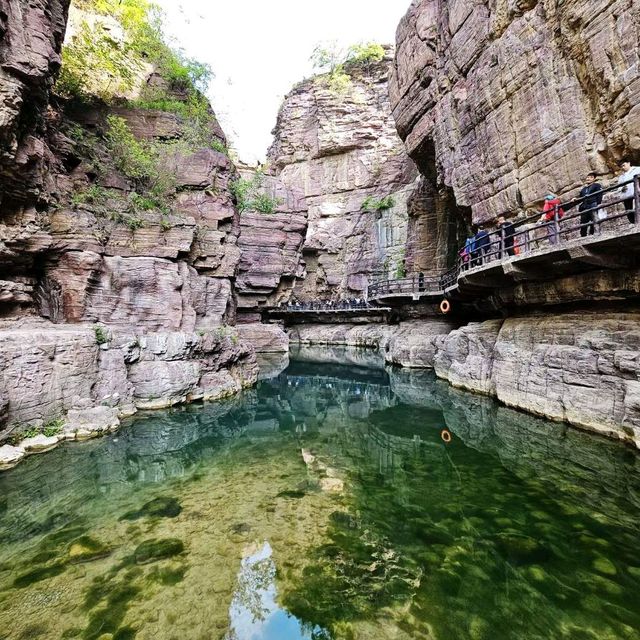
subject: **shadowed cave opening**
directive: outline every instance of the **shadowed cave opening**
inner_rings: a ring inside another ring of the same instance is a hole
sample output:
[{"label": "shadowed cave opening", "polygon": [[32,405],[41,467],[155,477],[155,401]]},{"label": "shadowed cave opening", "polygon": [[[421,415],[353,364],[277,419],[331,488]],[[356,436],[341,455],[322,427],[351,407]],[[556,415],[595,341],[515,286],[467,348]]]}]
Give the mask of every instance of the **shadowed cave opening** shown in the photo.
[{"label": "shadowed cave opening", "polygon": [[458,204],[453,188],[445,184],[439,171],[434,142],[429,139],[424,142],[413,155],[422,177],[416,189],[409,199],[408,204],[409,223],[406,256],[407,273],[439,274],[455,264],[458,250],[472,230],[472,208]]}]

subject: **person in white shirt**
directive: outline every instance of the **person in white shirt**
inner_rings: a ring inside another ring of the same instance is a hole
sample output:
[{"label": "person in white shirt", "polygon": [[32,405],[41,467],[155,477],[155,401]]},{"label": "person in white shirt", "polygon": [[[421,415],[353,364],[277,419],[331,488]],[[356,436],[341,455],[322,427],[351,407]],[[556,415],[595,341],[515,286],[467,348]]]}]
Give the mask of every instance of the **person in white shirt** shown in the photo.
[{"label": "person in white shirt", "polygon": [[[634,223],[636,222],[635,200],[634,196],[635,192],[635,184],[632,182],[622,186],[620,190],[624,199],[624,204],[629,222]],[[621,167],[623,172],[618,179],[618,185],[634,179],[636,175],[640,175],[640,167],[632,166],[630,161],[625,159],[621,163]]]}]

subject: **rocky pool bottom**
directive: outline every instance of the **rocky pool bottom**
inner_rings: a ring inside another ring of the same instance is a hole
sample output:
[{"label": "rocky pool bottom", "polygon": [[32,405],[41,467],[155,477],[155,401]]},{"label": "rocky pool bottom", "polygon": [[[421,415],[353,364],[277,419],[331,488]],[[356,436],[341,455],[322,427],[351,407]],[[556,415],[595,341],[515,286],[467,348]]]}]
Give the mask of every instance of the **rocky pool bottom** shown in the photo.
[{"label": "rocky pool bottom", "polygon": [[69,444],[0,475],[0,640],[75,638],[109,640],[140,639],[211,640],[450,639],[640,639],[640,457],[624,446],[504,408],[490,399],[456,391],[427,372],[385,369],[371,352],[302,349],[283,373],[276,362],[264,369],[260,385],[231,400],[139,416],[118,433],[99,440]]}]

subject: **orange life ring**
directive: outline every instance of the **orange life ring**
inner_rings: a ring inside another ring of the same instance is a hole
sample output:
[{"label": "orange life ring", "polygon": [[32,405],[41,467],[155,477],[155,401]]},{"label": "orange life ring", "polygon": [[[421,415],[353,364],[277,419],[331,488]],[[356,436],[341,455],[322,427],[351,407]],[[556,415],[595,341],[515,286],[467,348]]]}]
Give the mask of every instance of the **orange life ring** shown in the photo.
[{"label": "orange life ring", "polygon": [[451,309],[451,305],[449,301],[445,299],[440,304],[440,311],[444,314],[448,314]]},{"label": "orange life ring", "polygon": [[447,444],[451,442],[452,438],[451,432],[447,429],[443,429],[440,434],[441,435],[441,439]]}]

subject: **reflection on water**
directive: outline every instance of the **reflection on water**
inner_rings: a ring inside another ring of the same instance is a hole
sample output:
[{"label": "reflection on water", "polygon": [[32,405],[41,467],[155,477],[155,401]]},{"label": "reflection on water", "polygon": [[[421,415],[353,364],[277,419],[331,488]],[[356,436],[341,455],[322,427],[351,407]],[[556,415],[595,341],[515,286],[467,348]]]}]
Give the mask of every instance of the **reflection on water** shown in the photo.
[{"label": "reflection on water", "polygon": [[[286,370],[282,359],[268,363],[258,387],[227,401],[138,416],[117,434],[31,458],[0,477],[0,639],[47,638],[122,639],[340,639],[611,639],[640,637],[640,562],[637,551],[640,516],[640,477],[637,454],[623,446],[502,407],[490,399],[454,390],[426,371],[386,369],[375,352],[302,349]],[[443,442],[441,431],[451,432],[451,443]]]},{"label": "reflection on water", "polygon": [[260,548],[252,551],[242,559],[237,586],[230,609],[230,630],[227,640],[280,640],[284,638],[295,640],[309,640],[322,634],[319,629],[305,630],[304,625],[276,603],[276,566],[272,556],[274,551],[266,541]]}]

